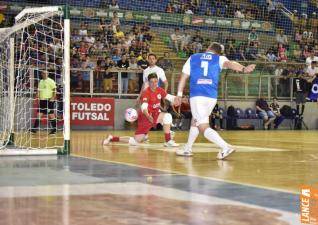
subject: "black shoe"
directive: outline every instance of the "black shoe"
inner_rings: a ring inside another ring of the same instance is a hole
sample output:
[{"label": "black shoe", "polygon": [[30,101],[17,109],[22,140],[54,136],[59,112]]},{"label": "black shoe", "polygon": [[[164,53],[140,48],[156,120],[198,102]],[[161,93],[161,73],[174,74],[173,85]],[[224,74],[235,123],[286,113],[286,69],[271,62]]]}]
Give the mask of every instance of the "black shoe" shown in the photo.
[{"label": "black shoe", "polygon": [[49,135],[55,135],[56,134],[56,130],[54,129],[52,129],[49,133]]},{"label": "black shoe", "polygon": [[35,133],[37,132],[35,128],[30,128],[28,131],[33,134],[37,134]]}]

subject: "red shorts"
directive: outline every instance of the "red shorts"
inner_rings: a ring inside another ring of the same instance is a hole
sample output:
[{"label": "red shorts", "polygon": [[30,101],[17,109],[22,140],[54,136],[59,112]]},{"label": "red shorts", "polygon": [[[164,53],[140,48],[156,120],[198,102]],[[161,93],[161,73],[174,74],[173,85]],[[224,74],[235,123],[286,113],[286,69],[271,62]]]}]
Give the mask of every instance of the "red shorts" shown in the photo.
[{"label": "red shorts", "polygon": [[149,113],[152,115],[154,123],[150,123],[150,122],[145,115],[141,112],[139,112],[138,115],[138,119],[137,124],[138,122],[137,128],[135,132],[136,135],[141,134],[147,134],[152,127],[156,127],[158,118],[160,113],[161,112]]}]

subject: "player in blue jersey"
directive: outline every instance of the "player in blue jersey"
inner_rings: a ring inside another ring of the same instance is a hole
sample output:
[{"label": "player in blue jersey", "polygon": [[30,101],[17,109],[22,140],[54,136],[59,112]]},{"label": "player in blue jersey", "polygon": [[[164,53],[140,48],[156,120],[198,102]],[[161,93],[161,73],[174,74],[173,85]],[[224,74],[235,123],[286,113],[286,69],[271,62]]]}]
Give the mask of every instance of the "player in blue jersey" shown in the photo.
[{"label": "player in blue jersey", "polygon": [[183,149],[178,149],[176,153],[177,155],[188,156],[192,156],[192,146],[200,132],[204,134],[205,138],[219,146],[221,149],[217,155],[217,159],[224,159],[235,151],[233,147],[223,140],[221,136],[214,130],[209,127],[209,117],[217,101],[218,85],[221,69],[226,68],[245,73],[251,73],[255,68],[255,64],[248,65],[246,67],[234,61],[229,61],[225,56],[221,56],[223,46],[218,43],[212,43],[205,53],[199,53],[191,55],[183,67],[181,79],[178,88],[178,102],[181,102],[181,98],[187,79],[190,78],[190,102],[192,117],[191,127],[189,132],[188,141]]}]

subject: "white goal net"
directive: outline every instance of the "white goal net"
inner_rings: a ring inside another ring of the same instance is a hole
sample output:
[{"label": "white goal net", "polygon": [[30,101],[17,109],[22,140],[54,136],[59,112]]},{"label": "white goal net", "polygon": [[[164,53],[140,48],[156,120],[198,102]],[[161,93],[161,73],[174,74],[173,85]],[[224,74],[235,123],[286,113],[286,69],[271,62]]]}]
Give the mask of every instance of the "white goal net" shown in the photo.
[{"label": "white goal net", "polygon": [[64,143],[64,111],[65,81],[64,70],[65,66],[64,53],[64,24],[63,11],[58,7],[42,7],[38,8],[29,8],[25,9],[15,17],[15,25],[0,31],[0,52],[1,56],[0,71],[0,89],[1,87],[0,120],[1,138],[0,148],[39,149],[55,149],[63,147]]}]

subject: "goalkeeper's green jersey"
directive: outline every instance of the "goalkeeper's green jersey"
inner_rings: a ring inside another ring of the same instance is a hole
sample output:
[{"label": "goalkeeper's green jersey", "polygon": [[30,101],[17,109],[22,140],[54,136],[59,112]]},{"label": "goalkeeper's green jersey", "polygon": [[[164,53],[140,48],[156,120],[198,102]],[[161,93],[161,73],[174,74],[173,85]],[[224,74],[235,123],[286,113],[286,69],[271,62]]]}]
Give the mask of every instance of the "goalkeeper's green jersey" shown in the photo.
[{"label": "goalkeeper's green jersey", "polygon": [[44,80],[40,80],[39,85],[39,96],[40,100],[47,100],[53,97],[53,94],[56,88],[56,84],[55,81],[48,77],[48,78]]}]

